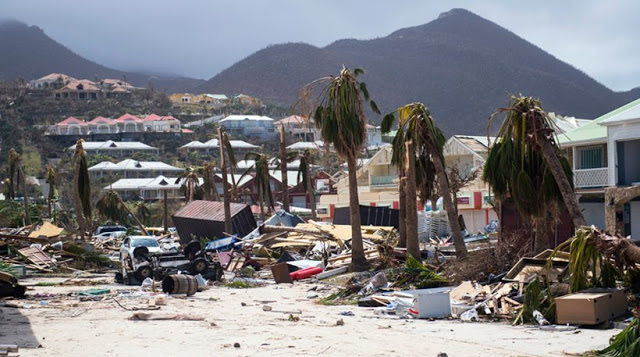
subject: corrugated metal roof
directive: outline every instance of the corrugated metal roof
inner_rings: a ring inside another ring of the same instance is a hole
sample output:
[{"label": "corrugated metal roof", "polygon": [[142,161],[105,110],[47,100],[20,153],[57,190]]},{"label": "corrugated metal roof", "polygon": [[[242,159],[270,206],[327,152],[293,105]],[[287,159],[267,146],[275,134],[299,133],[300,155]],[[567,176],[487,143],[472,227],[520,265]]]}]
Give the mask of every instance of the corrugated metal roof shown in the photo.
[{"label": "corrugated metal roof", "polygon": [[[172,217],[206,220],[217,221],[224,222],[224,206],[223,202],[213,201],[208,201],[196,200],[188,204],[175,213]],[[244,204],[234,203],[230,203],[231,209],[231,217],[235,216],[248,206]]]}]

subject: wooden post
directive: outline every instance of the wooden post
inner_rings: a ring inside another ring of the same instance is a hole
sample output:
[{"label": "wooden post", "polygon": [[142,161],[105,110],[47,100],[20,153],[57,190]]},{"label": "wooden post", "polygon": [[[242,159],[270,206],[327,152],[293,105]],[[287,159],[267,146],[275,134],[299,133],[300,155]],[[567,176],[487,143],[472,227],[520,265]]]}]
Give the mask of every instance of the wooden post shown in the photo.
[{"label": "wooden post", "polygon": [[164,233],[168,232],[168,193],[166,189],[164,189],[163,192],[163,206],[164,213],[163,211],[164,217],[163,216]]}]

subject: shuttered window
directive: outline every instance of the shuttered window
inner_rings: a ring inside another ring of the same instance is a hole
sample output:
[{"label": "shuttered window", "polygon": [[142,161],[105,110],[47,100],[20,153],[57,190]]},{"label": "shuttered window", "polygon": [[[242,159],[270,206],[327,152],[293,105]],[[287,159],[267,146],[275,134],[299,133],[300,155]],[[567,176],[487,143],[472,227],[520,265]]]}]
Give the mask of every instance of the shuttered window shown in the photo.
[{"label": "shuttered window", "polygon": [[579,148],[579,169],[586,169],[601,168],[604,166],[603,157],[603,146],[595,146],[591,147]]}]

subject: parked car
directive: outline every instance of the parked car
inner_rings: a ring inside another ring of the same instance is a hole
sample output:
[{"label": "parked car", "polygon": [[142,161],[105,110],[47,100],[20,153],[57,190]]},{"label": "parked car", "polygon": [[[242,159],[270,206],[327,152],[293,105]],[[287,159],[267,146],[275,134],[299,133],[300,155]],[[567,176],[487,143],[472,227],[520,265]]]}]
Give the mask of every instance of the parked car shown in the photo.
[{"label": "parked car", "polygon": [[127,228],[123,226],[115,225],[109,225],[105,226],[99,226],[96,230],[95,235],[97,235],[108,232],[124,231],[125,233],[127,230]]},{"label": "parked car", "polygon": [[116,231],[112,232],[106,232],[92,236],[92,238],[96,239],[103,240],[111,238],[117,238],[126,235],[127,231]]}]

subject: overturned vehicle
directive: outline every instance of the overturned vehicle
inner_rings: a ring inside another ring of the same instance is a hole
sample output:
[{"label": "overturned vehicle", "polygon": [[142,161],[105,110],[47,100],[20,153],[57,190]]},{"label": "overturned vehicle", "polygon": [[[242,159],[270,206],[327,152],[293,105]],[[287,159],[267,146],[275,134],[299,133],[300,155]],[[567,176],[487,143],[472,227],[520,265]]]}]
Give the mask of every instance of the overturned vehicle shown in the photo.
[{"label": "overturned vehicle", "polygon": [[167,250],[162,249],[154,237],[144,236],[128,236],[123,241],[120,251],[121,272],[116,275],[116,280],[127,284],[138,285],[147,278],[152,278],[158,281],[169,275],[178,273],[194,275],[201,274],[204,278],[212,280],[220,280],[223,274],[220,264],[213,256],[202,249],[200,242],[192,241],[185,246],[181,253],[175,249]]}]

